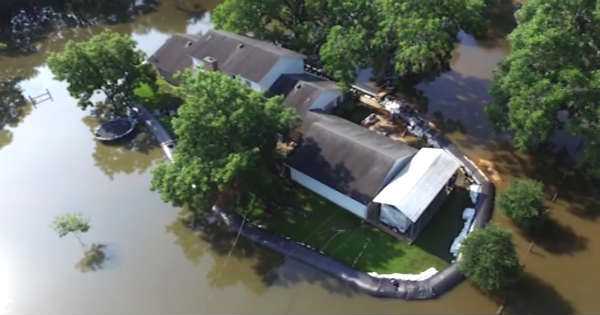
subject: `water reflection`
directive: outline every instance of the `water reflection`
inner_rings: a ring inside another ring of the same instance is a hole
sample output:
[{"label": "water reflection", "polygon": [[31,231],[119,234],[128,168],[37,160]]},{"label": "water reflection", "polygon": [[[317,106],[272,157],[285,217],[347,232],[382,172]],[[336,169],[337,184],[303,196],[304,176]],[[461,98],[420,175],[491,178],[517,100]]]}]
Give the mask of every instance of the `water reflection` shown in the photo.
[{"label": "water reflection", "polygon": [[[138,124],[137,130],[133,135],[123,140],[116,143],[104,143],[99,141],[95,141],[95,148],[92,154],[96,166],[112,180],[116,174],[141,174],[160,161],[165,159],[161,151],[157,150],[158,146],[157,142],[147,130],[142,126]],[[90,132],[89,136],[93,138],[93,132],[98,125],[98,121],[93,116],[85,116],[82,120],[84,124],[88,127]]]},{"label": "water reflection", "polygon": [[222,226],[204,218],[196,230],[192,230],[179,219],[168,226],[167,231],[176,237],[176,244],[180,246],[187,259],[197,265],[207,253],[215,260],[206,276],[211,286],[221,288],[242,284],[256,294],[264,293],[272,279],[273,272],[283,262],[279,255],[271,253],[240,237],[236,237],[236,233],[229,232]]},{"label": "water reflection", "polygon": [[360,293],[338,280],[298,261],[286,258],[276,253],[259,246],[241,237],[237,237],[237,233],[228,231],[225,227],[205,217],[197,230],[192,230],[179,219],[168,226],[167,231],[176,237],[175,243],[180,246],[187,259],[198,266],[206,255],[213,258],[214,262],[206,276],[211,286],[221,289],[241,284],[246,288],[259,295],[266,293],[269,287],[279,287],[290,288],[305,283],[317,285],[330,292],[339,295],[352,296]]}]

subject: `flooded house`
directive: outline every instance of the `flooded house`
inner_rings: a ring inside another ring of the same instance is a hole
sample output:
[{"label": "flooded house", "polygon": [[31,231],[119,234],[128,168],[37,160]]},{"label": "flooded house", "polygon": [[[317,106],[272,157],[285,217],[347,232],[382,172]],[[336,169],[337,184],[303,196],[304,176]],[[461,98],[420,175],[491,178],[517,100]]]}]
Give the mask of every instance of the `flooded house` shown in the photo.
[{"label": "flooded house", "polygon": [[169,39],[149,60],[170,81],[178,71],[190,68],[198,68],[210,71],[220,71],[240,80],[256,91],[264,92],[268,96],[282,95],[284,104],[295,109],[303,121],[297,146],[290,154],[287,163],[291,179],[355,215],[396,236],[413,242],[451,191],[460,163],[441,149],[426,148],[418,150],[402,142],[398,142],[330,113],[343,101],[344,94],[335,82],[304,72],[304,62],[305,56],[272,44],[226,32],[212,30],[201,36],[176,35]]},{"label": "flooded house", "polygon": [[156,68],[162,76],[173,83],[175,74],[183,70],[198,67],[214,71],[220,71],[240,80],[256,91],[265,92],[284,74],[303,74],[305,56],[287,49],[268,43],[224,31],[211,30],[201,36],[180,34],[173,36],[152,55],[149,60]]}]

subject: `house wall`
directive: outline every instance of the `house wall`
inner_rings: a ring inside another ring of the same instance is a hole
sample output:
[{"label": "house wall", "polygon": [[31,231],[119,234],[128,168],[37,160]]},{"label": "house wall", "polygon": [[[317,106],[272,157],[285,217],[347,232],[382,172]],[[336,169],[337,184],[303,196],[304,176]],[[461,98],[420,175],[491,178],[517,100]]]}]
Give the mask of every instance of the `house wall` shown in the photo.
[{"label": "house wall", "polygon": [[451,192],[447,192],[443,187],[429,205],[425,212],[421,216],[411,227],[407,234],[407,237],[412,240],[415,240],[423,229],[425,229],[435,214],[437,214]]},{"label": "house wall", "polygon": [[258,91],[264,92],[270,89],[277,79],[283,74],[297,74],[304,73],[304,60],[301,58],[285,58],[281,57],[278,61],[272,68],[270,72],[258,83],[260,90]]},{"label": "house wall", "polygon": [[342,93],[338,91],[327,91],[320,94],[318,98],[312,103],[310,110],[321,110],[327,112],[332,111],[338,104],[342,97]]},{"label": "house wall", "polygon": [[290,167],[290,171],[291,179],[310,190],[314,192],[363,219],[366,219],[367,213],[367,206],[337,191],[307,175],[295,169]]}]

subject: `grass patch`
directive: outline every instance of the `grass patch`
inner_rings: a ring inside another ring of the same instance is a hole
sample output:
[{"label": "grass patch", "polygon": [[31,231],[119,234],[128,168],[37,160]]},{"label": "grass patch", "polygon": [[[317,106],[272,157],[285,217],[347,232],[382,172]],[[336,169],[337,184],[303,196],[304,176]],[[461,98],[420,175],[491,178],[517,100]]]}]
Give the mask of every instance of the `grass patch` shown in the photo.
[{"label": "grass patch", "polygon": [[453,194],[434,218],[416,243],[412,245],[392,237],[321,197],[295,184],[281,184],[278,202],[260,209],[256,207],[245,212],[251,222],[279,235],[287,236],[296,241],[307,244],[346,264],[362,271],[384,273],[419,273],[431,267],[441,270],[449,264],[449,249],[452,241],[462,227],[461,215],[464,203],[464,194]]}]

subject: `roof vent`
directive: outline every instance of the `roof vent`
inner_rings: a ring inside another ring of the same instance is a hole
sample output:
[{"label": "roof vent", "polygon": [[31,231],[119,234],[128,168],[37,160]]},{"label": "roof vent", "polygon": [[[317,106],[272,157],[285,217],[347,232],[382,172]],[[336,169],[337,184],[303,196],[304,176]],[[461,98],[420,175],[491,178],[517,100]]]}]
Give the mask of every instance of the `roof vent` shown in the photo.
[{"label": "roof vent", "polygon": [[300,90],[302,88],[302,84],[300,83],[298,83],[295,88],[296,90]]},{"label": "roof vent", "polygon": [[193,42],[191,41],[187,41],[185,45],[186,48],[188,48],[192,46]]},{"label": "roof vent", "polygon": [[238,45],[238,49],[240,49],[244,48],[244,44],[243,43],[239,43]]},{"label": "roof vent", "polygon": [[211,56],[207,56],[203,58],[204,67],[206,70],[213,71],[217,71],[218,69],[218,60],[215,58]]}]

